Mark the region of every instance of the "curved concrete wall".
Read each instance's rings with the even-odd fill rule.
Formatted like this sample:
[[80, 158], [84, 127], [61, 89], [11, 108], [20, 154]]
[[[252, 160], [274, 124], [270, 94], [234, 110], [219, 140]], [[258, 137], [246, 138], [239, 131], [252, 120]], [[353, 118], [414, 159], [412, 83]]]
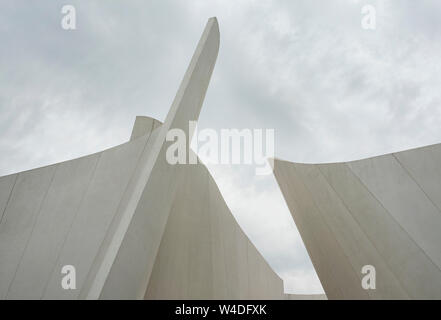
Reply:
[[[278, 160], [274, 161], [274, 173], [328, 298], [333, 299], [441, 299], [441, 293], [441, 144], [351, 162], [324, 164], [301, 164]], [[361, 280], [365, 275], [360, 272], [365, 264], [376, 267], [376, 290], [364, 290], [361, 285]]]
[[[148, 142], [153, 135], [149, 133], [133, 141], [105, 151], [77, 159], [0, 178], [2, 203], [2, 217], [0, 225], [0, 298], [28, 298], [32, 299], [66, 297], [76, 298], [93, 263], [116, 212], [118, 205], [143, 153], [148, 153]], [[63, 290], [60, 285], [61, 269], [63, 265], [74, 265], [77, 273], [77, 290]]]
[[276, 275], [239, 226], [229, 210], [216, 185], [205, 166], [201, 165], [181, 165], [179, 169], [184, 171], [183, 181], [174, 201], [167, 223], [146, 295], [146, 299], [283, 299], [283, 281]]
[[[137, 116], [129, 142], [101, 152], [77, 159], [0, 178], [0, 299], [158, 299], [217, 298], [237, 299], [284, 298], [282, 281], [272, 270], [236, 223], [207, 169], [202, 165], [170, 165], [166, 160], [166, 151], [171, 142], [165, 141], [166, 133], [173, 128], [181, 128], [191, 141], [191, 134], [188, 130], [188, 121], [197, 120], [216, 59], [219, 45], [219, 33], [216, 19], [209, 20], [166, 119], [162, 125], [152, 118]], [[73, 265], [76, 270], [76, 290], [64, 290], [61, 285], [63, 265]]]

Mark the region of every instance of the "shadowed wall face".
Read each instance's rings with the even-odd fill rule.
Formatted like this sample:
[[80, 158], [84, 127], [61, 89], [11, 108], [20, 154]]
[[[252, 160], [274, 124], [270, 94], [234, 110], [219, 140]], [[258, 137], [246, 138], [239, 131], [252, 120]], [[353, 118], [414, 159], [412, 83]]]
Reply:
[[[441, 193], [441, 144], [347, 163], [321, 164], [301, 164], [278, 160], [275, 161], [274, 173], [326, 293], [329, 299], [441, 299], [441, 252], [439, 248], [441, 241], [441, 213], [440, 209]], [[376, 271], [376, 289], [365, 290], [362, 286], [363, 273], [362, 268], [366, 265], [374, 266]]]
[[229, 210], [213, 179], [204, 165], [180, 165], [178, 169], [183, 171], [185, 177], [175, 198], [164, 233], [146, 294], [145, 299], [284, 299], [283, 282], [271, 268], [242, 230]]

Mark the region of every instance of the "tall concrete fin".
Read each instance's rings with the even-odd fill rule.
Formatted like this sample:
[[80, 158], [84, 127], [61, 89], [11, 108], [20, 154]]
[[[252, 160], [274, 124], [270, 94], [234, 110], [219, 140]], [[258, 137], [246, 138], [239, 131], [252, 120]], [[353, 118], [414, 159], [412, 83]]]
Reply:
[[[158, 134], [155, 140], [149, 141], [149, 151], [129, 186], [116, 216], [115, 230], [107, 248], [104, 257], [88, 292], [83, 292], [87, 298], [143, 298], [146, 290], [155, 259], [166, 224], [176, 190], [180, 185], [182, 178], [181, 171], [177, 171], [177, 166], [169, 164], [166, 159], [166, 151], [171, 142], [166, 142], [166, 136], [170, 129], [179, 129], [183, 131], [190, 142], [192, 134], [189, 130], [189, 121], [198, 119], [200, 111], [217, 57], [219, 46], [219, 30], [216, 18], [210, 18], [200, 40], [174, 100], [163, 124], [158, 130]], [[136, 258], [138, 263], [126, 263]]]

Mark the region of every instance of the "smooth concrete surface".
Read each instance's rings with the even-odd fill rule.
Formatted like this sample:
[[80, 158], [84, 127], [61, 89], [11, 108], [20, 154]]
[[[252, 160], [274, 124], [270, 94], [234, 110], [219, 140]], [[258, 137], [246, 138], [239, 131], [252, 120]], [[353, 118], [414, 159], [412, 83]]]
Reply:
[[204, 165], [180, 165], [178, 169], [183, 171], [184, 176], [180, 191], [176, 195], [162, 239], [145, 297], [147, 299], [283, 299], [283, 282], [273, 271], [241, 229], [232, 215], [222, 197], [213, 179]]
[[75, 266], [77, 274], [77, 287], [81, 288], [109, 226], [121, 197], [143, 148], [150, 135], [146, 135], [133, 141], [99, 153], [77, 159], [0, 178], [0, 185], [11, 185], [12, 178], [16, 177], [14, 185], [7, 194], [8, 199], [0, 226], [0, 288], [1, 298], [21, 299], [62, 298], [76, 298], [80, 290], [63, 290], [60, 285], [61, 267], [70, 264]]
[[[188, 128], [188, 121], [197, 120], [217, 56], [219, 45], [219, 32], [216, 18], [210, 18], [164, 123], [148, 117], [136, 117], [130, 141], [110, 149], [80, 158], [0, 178], [0, 299], [265, 299], [284, 299], [282, 280], [277, 276], [246, 236], [231, 214], [210, 174], [204, 165], [169, 165], [165, 156], [170, 142], [165, 141], [166, 133], [173, 128], [181, 128], [191, 138]], [[62, 269], [66, 265], [73, 265], [76, 270], [76, 290], [66, 290], [61, 287]]]
[[[351, 162], [323, 164], [301, 164], [275, 159], [274, 164], [274, 173], [328, 298], [333, 299], [441, 299], [441, 210], [441, 144], [430, 146]], [[376, 270], [376, 288], [372, 290], [363, 290], [361, 282], [364, 275], [361, 271], [364, 265], [373, 265]]]
[[131, 135], [130, 140], [133, 140], [146, 134], [147, 134], [162, 125], [163, 124], [159, 121], [153, 118], [145, 116], [137, 116], [134, 123]]

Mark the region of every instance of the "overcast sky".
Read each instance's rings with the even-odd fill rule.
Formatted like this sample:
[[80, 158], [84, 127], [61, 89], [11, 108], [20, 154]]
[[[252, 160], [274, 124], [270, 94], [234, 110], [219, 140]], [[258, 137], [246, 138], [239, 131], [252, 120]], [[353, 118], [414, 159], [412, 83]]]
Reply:
[[[0, 176], [89, 154], [128, 141], [135, 115], [148, 115], [163, 121], [169, 108], [208, 18], [216, 15], [220, 26], [221, 42], [219, 55], [199, 121], [199, 128], [275, 128], [275, 155], [282, 159], [299, 162], [327, 162], [351, 160], [441, 142], [441, 73], [439, 60], [441, 56], [441, 2], [436, 0], [358, 1], [354, 0], [218, 1], [152, 1], [115, 0], [97, 1], [50, 0], [40, 1], [4, 0], [0, 4]], [[253, 166], [217, 166], [209, 167], [232, 212], [246, 233], [285, 282], [285, 291], [295, 293], [319, 293], [323, 291], [286, 205], [273, 176], [255, 176]], [[77, 17], [77, 29], [69, 32], [61, 28], [61, 7], [65, 4], [75, 5]], [[377, 30], [361, 29], [361, 7], [372, 3], [377, 10]]]

